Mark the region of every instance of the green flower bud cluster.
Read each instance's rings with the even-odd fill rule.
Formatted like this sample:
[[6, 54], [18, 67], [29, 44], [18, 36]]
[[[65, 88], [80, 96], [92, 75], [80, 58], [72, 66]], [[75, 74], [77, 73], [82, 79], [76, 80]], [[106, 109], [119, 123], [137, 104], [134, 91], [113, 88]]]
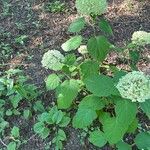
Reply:
[[43, 67], [45, 67], [47, 69], [55, 70], [56, 71], [61, 70], [61, 69], [63, 65], [63, 63], [62, 63], [64, 60], [65, 59], [63, 55], [57, 50], [50, 50], [44, 54], [41, 62]]
[[132, 39], [132, 43], [140, 46], [144, 46], [145, 45], [150, 44], [150, 33], [143, 31], [137, 31], [133, 33], [132, 37], [131, 41]]
[[93, 14], [96, 15], [100, 15], [106, 12], [107, 8], [107, 0], [76, 0], [76, 7], [79, 14], [85, 15], [89, 15]]
[[138, 71], [134, 71], [132, 72], [131, 72], [121, 78], [120, 79], [117, 85], [118, 86], [116, 86], [120, 93], [122, 97], [128, 99], [132, 100], [132, 102], [146, 102], [144, 101], [150, 99], [150, 76], [146, 76], [143, 72]]

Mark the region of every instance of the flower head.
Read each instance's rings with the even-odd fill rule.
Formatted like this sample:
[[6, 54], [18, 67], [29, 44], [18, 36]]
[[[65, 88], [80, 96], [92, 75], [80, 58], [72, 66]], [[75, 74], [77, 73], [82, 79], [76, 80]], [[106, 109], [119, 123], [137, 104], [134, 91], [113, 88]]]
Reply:
[[143, 102], [148, 99], [150, 99], [150, 77], [145, 75], [143, 72], [138, 71], [134, 71], [132, 72], [131, 72], [121, 78], [120, 79], [117, 85], [118, 86], [116, 86], [120, 93], [123, 98], [126, 98], [132, 100], [132, 102]]
[[83, 15], [89, 15], [93, 14], [96, 15], [100, 15], [106, 12], [107, 8], [107, 1], [105, 0], [76, 0], [76, 6], [78, 13], [82, 14]]

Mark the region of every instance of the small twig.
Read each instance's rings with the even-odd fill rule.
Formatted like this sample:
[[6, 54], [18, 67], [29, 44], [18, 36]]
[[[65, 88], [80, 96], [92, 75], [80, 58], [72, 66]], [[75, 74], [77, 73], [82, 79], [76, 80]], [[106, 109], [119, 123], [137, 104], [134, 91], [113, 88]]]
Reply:
[[1, 142], [3, 146], [7, 147], [7, 145], [3, 142], [1, 138], [0, 137], [0, 142]]

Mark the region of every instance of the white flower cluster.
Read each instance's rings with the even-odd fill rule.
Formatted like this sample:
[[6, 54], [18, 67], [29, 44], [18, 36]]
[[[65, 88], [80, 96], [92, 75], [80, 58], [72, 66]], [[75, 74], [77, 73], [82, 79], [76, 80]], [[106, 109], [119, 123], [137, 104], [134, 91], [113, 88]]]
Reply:
[[143, 72], [138, 71], [134, 71], [132, 72], [131, 72], [121, 78], [120, 79], [117, 85], [118, 86], [116, 86], [120, 93], [123, 98], [126, 98], [132, 100], [132, 102], [146, 102], [144, 101], [150, 99], [150, 76], [146, 76]]
[[49, 69], [57, 71], [61, 69], [63, 65], [63, 63], [62, 63], [64, 60], [65, 59], [63, 55], [57, 50], [50, 50], [44, 54], [41, 62], [43, 67], [46, 67], [44, 68]]
[[149, 44], [150, 44], [150, 33], [143, 31], [137, 31], [133, 33], [132, 38], [131, 40], [133, 41], [131, 42], [137, 45], [142, 46]]
[[79, 14], [86, 15], [94, 14], [95, 15], [100, 15], [106, 12], [107, 8], [107, 0], [76, 0], [76, 7]]

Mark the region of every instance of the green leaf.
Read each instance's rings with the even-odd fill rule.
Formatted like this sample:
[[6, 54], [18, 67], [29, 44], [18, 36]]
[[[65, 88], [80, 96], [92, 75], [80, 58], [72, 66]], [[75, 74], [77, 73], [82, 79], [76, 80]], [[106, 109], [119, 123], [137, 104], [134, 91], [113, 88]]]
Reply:
[[130, 133], [134, 133], [138, 126], [138, 119], [136, 117], [131, 124], [129, 126], [127, 132]]
[[74, 33], [79, 32], [83, 29], [85, 25], [85, 21], [84, 17], [80, 17], [82, 18], [77, 18], [75, 21], [71, 23], [68, 29], [68, 31]]
[[122, 126], [122, 124], [126, 124], [126, 126], [128, 126], [132, 123], [136, 116], [137, 110], [137, 104], [130, 101], [131, 100], [120, 99], [122, 100], [118, 100], [115, 107], [116, 117], [117, 115], [117, 120]]
[[28, 118], [32, 115], [30, 110], [27, 109], [23, 111], [23, 115], [25, 119], [30, 119]]
[[5, 100], [1, 99], [0, 100], [0, 108], [5, 105]]
[[124, 124], [120, 124], [117, 119], [118, 118], [112, 117], [114, 118], [106, 118], [103, 122], [103, 127], [104, 133], [106, 138], [110, 144], [115, 144], [122, 139], [123, 136], [128, 128], [129, 127]]
[[34, 127], [34, 132], [38, 133], [42, 133], [43, 132], [45, 128], [45, 124], [43, 122], [39, 122], [35, 124]]
[[132, 150], [132, 149], [131, 145], [128, 144], [122, 141], [121, 141], [117, 143], [116, 146], [118, 150]]
[[132, 123], [136, 116], [137, 108], [137, 107], [136, 103], [133, 103], [128, 100], [122, 99], [120, 100], [118, 100], [115, 107], [116, 117], [110, 118], [105, 118], [103, 121], [103, 127], [106, 138], [110, 144], [115, 144], [121, 140], [128, 129], [129, 125]]
[[60, 78], [55, 74], [51, 74], [51, 76], [50, 74], [46, 80], [46, 86], [47, 90], [53, 90], [58, 86], [60, 82]]
[[50, 132], [50, 129], [49, 129], [45, 127], [41, 133], [40, 134], [41, 138], [44, 139], [48, 137]]
[[94, 145], [99, 147], [103, 147], [107, 142], [104, 136], [104, 133], [98, 130], [92, 132], [91, 131], [90, 136], [88, 140]]
[[104, 32], [109, 35], [113, 35], [113, 32], [111, 27], [107, 20], [106, 20], [103, 18], [101, 18], [99, 24], [100, 29]]
[[96, 37], [93, 37], [89, 39], [87, 47], [88, 51], [92, 57], [98, 61], [102, 62], [106, 57], [109, 52], [110, 45], [111, 45], [108, 41], [104, 36], [100, 36]]
[[135, 139], [135, 143], [139, 149], [150, 149], [150, 133], [148, 132], [142, 132], [138, 134]]
[[14, 126], [11, 131], [11, 135], [15, 138], [18, 138], [19, 136], [19, 128], [15, 126]]
[[52, 121], [57, 124], [62, 120], [63, 116], [63, 113], [60, 109], [59, 111], [55, 112], [52, 117]]
[[58, 99], [57, 101], [59, 110], [60, 109], [66, 109], [70, 107], [73, 101], [76, 97], [78, 93], [79, 87], [79, 85], [77, 81], [73, 79], [69, 80], [67, 80], [62, 83], [59, 88], [58, 93]]
[[60, 122], [59, 125], [61, 127], [65, 127], [69, 124], [71, 119], [68, 117], [64, 116]]
[[65, 56], [64, 64], [68, 65], [69, 66], [73, 65], [76, 61], [76, 56], [73, 54], [69, 54]]
[[90, 76], [95, 75], [99, 73], [99, 64], [96, 62], [91, 60], [87, 60], [83, 62], [80, 66], [80, 73], [82, 77], [82, 78], [86, 78]]
[[61, 45], [63, 46], [61, 46], [63, 50], [67, 52], [70, 51], [77, 49], [81, 44], [82, 40], [82, 36], [75, 36], [71, 38], [63, 44]]
[[91, 109], [85, 108], [81, 108], [83, 109], [78, 109], [77, 113], [76, 114], [73, 119], [73, 127], [78, 128], [86, 128], [86, 127], [91, 125], [92, 123], [97, 117], [96, 111], [95, 111]]
[[87, 109], [98, 110], [102, 109], [105, 105], [103, 100], [98, 97], [97, 97], [93, 95], [88, 95], [90, 96], [87, 96], [84, 98], [83, 99], [80, 103], [79, 105], [79, 109]]
[[22, 99], [22, 96], [20, 94], [16, 94], [18, 95], [12, 96], [10, 98], [11, 102], [14, 108], [17, 108], [19, 103]]
[[61, 129], [59, 129], [57, 135], [59, 140], [63, 141], [66, 140], [66, 136], [65, 132]]
[[8, 116], [11, 116], [13, 113], [11, 109], [8, 109], [6, 112], [7, 117]]
[[95, 96], [99, 96], [100, 97], [114, 95], [118, 94], [118, 92], [115, 86], [114, 87], [113, 79], [107, 76], [103, 75], [94, 75], [92, 76], [91, 76], [85, 79], [84, 81], [88, 90], [94, 94]]
[[145, 102], [140, 103], [140, 106], [144, 113], [146, 113], [146, 114], [150, 119], [150, 100], [146, 100]]
[[53, 114], [54, 113], [49, 113], [46, 112], [42, 113], [39, 117], [38, 115], [38, 120], [41, 122], [45, 122], [49, 124], [53, 124], [52, 118]]
[[7, 147], [7, 150], [16, 150], [16, 149], [17, 146], [15, 142], [10, 142]]
[[42, 101], [36, 101], [34, 105], [34, 110], [37, 111], [44, 112], [45, 111], [44, 107], [42, 103]]

